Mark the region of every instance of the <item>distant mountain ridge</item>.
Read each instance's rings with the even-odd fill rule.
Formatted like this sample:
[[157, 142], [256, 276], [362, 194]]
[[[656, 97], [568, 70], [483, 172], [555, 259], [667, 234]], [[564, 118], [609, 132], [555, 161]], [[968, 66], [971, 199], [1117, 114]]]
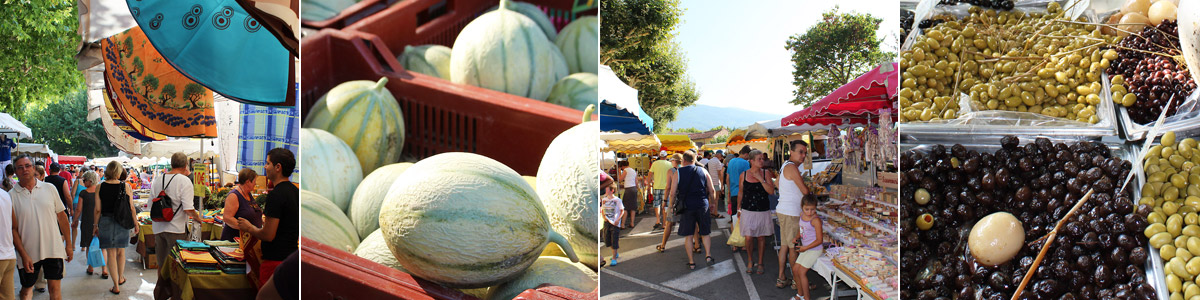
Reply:
[[763, 120], [776, 119], [786, 116], [782, 114], [773, 114], [760, 112], [737, 108], [718, 107], [705, 105], [695, 105], [683, 109], [674, 121], [666, 125], [669, 128], [675, 129], [694, 128], [702, 131], [706, 131], [717, 126], [725, 126], [729, 128], [735, 128], [744, 127]]

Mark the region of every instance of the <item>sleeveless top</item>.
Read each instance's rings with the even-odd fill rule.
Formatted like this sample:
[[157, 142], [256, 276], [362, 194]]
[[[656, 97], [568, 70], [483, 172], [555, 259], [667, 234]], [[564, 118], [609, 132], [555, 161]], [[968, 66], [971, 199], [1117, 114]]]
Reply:
[[[812, 225], [811, 221], [806, 221], [800, 218], [799, 222], [799, 226], [801, 230], [801, 245], [807, 245], [813, 242], [816, 238], [816, 231], [817, 229]], [[811, 249], [822, 249], [821, 245]]]
[[[80, 223], [90, 227], [91, 225], [95, 223], [94, 217], [96, 193], [88, 192], [86, 188], [77, 193], [79, 201], [82, 201], [81, 205]], [[90, 235], [90, 230], [87, 231]]]
[[[779, 200], [776, 208], [776, 212], [782, 214], [790, 216], [799, 216], [802, 212], [801, 206], [804, 195], [794, 180], [789, 179], [785, 176], [780, 176], [779, 183]], [[780, 169], [780, 174], [784, 174], [784, 170], [787, 166], [795, 163], [791, 161], [786, 161]]]
[[[256, 208], [243, 194], [240, 190], [231, 190], [231, 193], [236, 195], [238, 203], [238, 209], [235, 213], [234, 218], [243, 218], [249, 221], [256, 226], [261, 227], [263, 222], [262, 213], [261, 209]], [[240, 235], [240, 231], [226, 225], [222, 231], [221, 240], [233, 240], [233, 238]]]
[[693, 165], [678, 168], [678, 172], [677, 195], [678, 199], [684, 201], [685, 208], [688, 210], [708, 210], [708, 183], [704, 176], [705, 174], [702, 169]]
[[759, 212], [771, 210], [770, 209], [769, 195], [761, 183], [752, 183], [747, 180], [742, 180], [740, 186], [741, 192], [741, 208], [749, 211]]
[[100, 208], [102, 216], [113, 216], [115, 205], [120, 204], [128, 205], [127, 200], [122, 199], [118, 199], [119, 195], [123, 192], [124, 186], [124, 182], [118, 184], [102, 183], [97, 192], [98, 197], [100, 197]]
[[638, 174], [636, 170], [630, 167], [624, 168], [625, 176], [622, 181], [623, 183], [623, 188], [627, 188], [636, 187], [636, 178]]

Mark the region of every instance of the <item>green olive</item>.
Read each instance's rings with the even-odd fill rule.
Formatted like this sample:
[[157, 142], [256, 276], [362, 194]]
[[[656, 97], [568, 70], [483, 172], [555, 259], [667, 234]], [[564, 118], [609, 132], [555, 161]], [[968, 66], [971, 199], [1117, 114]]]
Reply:
[[926, 213], [921, 215], [917, 218], [916, 224], [917, 222], [917, 227], [921, 230], [928, 230], [933, 227], [934, 218], [930, 213]]

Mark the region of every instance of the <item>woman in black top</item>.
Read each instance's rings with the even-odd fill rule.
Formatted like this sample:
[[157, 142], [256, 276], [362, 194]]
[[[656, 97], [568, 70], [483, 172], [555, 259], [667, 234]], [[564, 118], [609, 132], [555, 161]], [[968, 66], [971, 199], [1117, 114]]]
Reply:
[[[768, 196], [776, 191], [768, 170], [764, 168], [765, 156], [760, 150], [752, 150], [747, 159], [752, 167], [741, 174], [739, 205], [741, 209], [739, 213], [740, 217], [739, 222], [741, 233], [746, 239], [746, 246], [748, 261], [747, 273], [754, 271], [761, 275], [765, 272], [762, 262], [766, 239], [774, 234], [774, 225], [772, 221], [770, 202]], [[757, 263], [754, 259], [753, 251], [757, 248]]]
[[[82, 184], [86, 189], [79, 191], [78, 211], [80, 212], [78, 226], [83, 253], [87, 253], [93, 239], [94, 225], [96, 221], [94, 218], [94, 214], [96, 203], [96, 195], [99, 185], [97, 185], [99, 177], [94, 171], [87, 171], [80, 176]], [[92, 275], [94, 270], [90, 264], [85, 272], [89, 275]], [[107, 277], [107, 271], [102, 270], [102, 276]]]
[[[93, 231], [98, 237], [100, 241], [100, 247], [105, 251], [106, 268], [112, 276], [113, 286], [109, 291], [114, 294], [120, 294], [119, 285], [125, 283], [124, 273], [125, 247], [130, 239], [130, 231], [119, 224], [114, 217], [116, 213], [132, 213], [131, 218], [136, 219], [136, 214], [129, 197], [132, 193], [131, 189], [121, 178], [125, 171], [119, 162], [113, 161], [108, 164], [105, 173], [105, 181], [101, 183], [98, 192], [98, 203], [94, 211], [94, 216], [97, 220], [96, 227]], [[118, 208], [128, 206], [127, 212]], [[134, 226], [134, 235], [139, 227]]]

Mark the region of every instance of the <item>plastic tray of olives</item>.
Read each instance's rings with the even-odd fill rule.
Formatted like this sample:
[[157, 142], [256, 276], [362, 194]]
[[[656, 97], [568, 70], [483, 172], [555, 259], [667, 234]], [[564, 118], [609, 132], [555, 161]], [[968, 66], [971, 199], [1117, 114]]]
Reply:
[[[903, 135], [908, 137], [947, 135], [995, 135], [1012, 134], [1026, 136], [1050, 136], [1064, 138], [1077, 138], [1111, 136], [1117, 136], [1119, 124], [1110, 95], [1099, 94], [1100, 100], [1096, 105], [1094, 114], [1097, 120], [1094, 124], [1033, 113], [1021, 113], [999, 110], [977, 110], [973, 112], [966, 109], [955, 114], [958, 118], [931, 122], [913, 121], [902, 122], [898, 125]], [[1047, 4], [1056, 1], [1062, 7], [1068, 7], [1072, 0], [1055, 1], [1035, 0], [1033, 1], [1018, 1], [1013, 11], [1028, 13], [1043, 13], [1048, 11]], [[934, 19], [942, 15], [950, 15], [957, 19], [969, 16], [970, 5], [960, 4], [952, 6], [935, 6], [928, 15]], [[924, 37], [925, 31], [918, 28], [909, 35], [902, 48], [906, 53], [912, 48], [915, 40]], [[971, 102], [965, 91], [960, 91], [959, 95], [951, 98], [961, 109]], [[1095, 22], [1099, 19], [1093, 10], [1086, 8], [1081, 16], [1090, 22]], [[918, 24], [925, 20], [915, 20]]]
[[[1167, 263], [1162, 261], [1163, 256], [1161, 252], [1151, 244], [1150, 247], [1151, 260], [1155, 263], [1156, 267], [1160, 271], [1155, 278], [1148, 278], [1148, 280], [1152, 279], [1156, 281], [1159, 286], [1158, 289], [1163, 292], [1159, 292], [1159, 299], [1170, 299], [1170, 290], [1168, 287], [1168, 281], [1165, 275], [1175, 273], [1170, 270]], [[1153, 192], [1147, 192], [1151, 195], [1143, 195], [1142, 193], [1147, 185], [1148, 179], [1151, 174], [1147, 174], [1148, 171], [1152, 172], [1159, 172], [1160, 168], [1154, 168], [1154, 171], [1149, 168], [1145, 167], [1143, 162], [1140, 161], [1135, 163], [1135, 172], [1139, 198], [1143, 196], [1155, 197]], [[1183, 131], [1175, 132], [1176, 147], [1179, 147], [1183, 140], [1188, 138], [1195, 139], [1200, 139], [1200, 128], [1194, 127]], [[1157, 217], [1153, 217], [1148, 218], [1148, 224], [1159, 222], [1170, 224], [1171, 222], [1167, 221], [1171, 216], [1166, 215], [1165, 206], [1161, 206], [1154, 209], [1159, 213], [1163, 213], [1159, 216], [1164, 220], [1160, 221], [1153, 220]], [[1200, 152], [1196, 150], [1191, 151], [1193, 158], [1178, 163], [1184, 169], [1191, 167], [1182, 165], [1189, 162], [1194, 165], [1197, 164], [1193, 159], [1196, 154]], [[1162, 144], [1161, 137], [1156, 140], [1153, 145], [1146, 153], [1153, 153], [1162, 149], [1155, 149]], [[1189, 176], [1186, 180], [1180, 180], [1184, 184], [1194, 185], [1197, 180]], [[1162, 180], [1169, 184], [1174, 183], [1175, 180], [1170, 177], [1164, 176]], [[1179, 201], [1176, 201], [1175, 210], [1188, 205], [1186, 200], [1182, 202], [1186, 204], [1178, 204]], [[1190, 243], [1183, 243], [1190, 246], [1185, 251], [1190, 252], [1192, 247]], [[1191, 280], [1183, 280], [1183, 285], [1186, 286], [1188, 282], [1195, 282]], [[1142, 153], [1141, 148], [1134, 149], [1134, 153]], [[1198, 233], [1193, 232], [1191, 235], [1185, 234], [1185, 236], [1194, 236]], [[1195, 187], [1189, 186], [1186, 190], [1193, 190]], [[1191, 149], [1197, 149], [1193, 142]], [[1139, 200], [1139, 206], [1146, 204]], [[1189, 224], [1183, 222], [1182, 226], [1188, 226]], [[1189, 196], [1197, 191], [1188, 192]], [[1173, 246], [1180, 250], [1176, 245], [1179, 243], [1174, 243]], [[1157, 152], [1160, 158], [1162, 152]], [[1144, 155], [1136, 155], [1136, 157], [1141, 157]], [[1169, 224], [1166, 228], [1172, 227]], [[1177, 198], [1185, 197], [1181, 195]], [[1179, 294], [1183, 295], [1182, 290]], [[1179, 218], [1185, 220], [1188, 218]], [[1191, 173], [1196, 175], [1196, 172]], [[1180, 213], [1181, 216], [1185, 214]], [[1197, 222], [1194, 220], [1191, 222]], [[1185, 233], [1188, 231], [1182, 231]]]
[[[1172, 116], [1167, 116], [1160, 128], [1159, 132], [1173, 131], [1180, 132], [1200, 128], [1200, 108], [1193, 111], [1178, 113]], [[1138, 124], [1132, 120], [1126, 107], [1120, 105], [1116, 105], [1121, 122], [1121, 126], [1126, 139], [1132, 141], [1141, 140], [1145, 138], [1150, 129], [1155, 124]], [[1190, 101], [1195, 102], [1200, 101], [1200, 87], [1192, 92], [1188, 98], [1184, 101]], [[1104, 84], [1104, 92], [1111, 96], [1111, 77], [1105, 75]]]
[[[955, 144], [960, 144], [968, 151], [974, 150], [983, 153], [994, 153], [1002, 148], [997, 138], [985, 138], [974, 136], [960, 137], [957, 142], [919, 143], [905, 142], [900, 144], [902, 154], [911, 150], [927, 155], [938, 145], [943, 145], [949, 154]], [[1140, 245], [1134, 247], [1140, 247], [1148, 251], [1144, 268], [1145, 278], [1145, 284], [1154, 290], [1158, 299], [1167, 300], [1168, 295], [1163, 276], [1164, 267], [1157, 250], [1150, 246], [1146, 238], [1136, 239]], [[1136, 178], [1144, 182], [1141, 176], [1140, 167], [1136, 154], [1137, 150], [1132, 145], [1118, 144], [1101, 144], [1097, 142], [1091, 142], [1107, 148], [1111, 151], [1112, 157], [1119, 158], [1130, 162]], [[1031, 281], [1025, 289], [1025, 294], [1035, 298], [1038, 292], [1036, 281]], [[1079, 140], [1056, 137], [1047, 137], [1053, 143], [1063, 143], [1069, 146], [1078, 142]], [[1140, 185], [1136, 181], [1128, 186], [1132, 189], [1132, 195], [1140, 195]], [[1053, 267], [1049, 263], [1051, 254], [1055, 251], [1049, 251], [1041, 266], [1049, 268]], [[1024, 137], [1019, 139], [1021, 146], [1035, 142], [1035, 138]], [[1072, 278], [1056, 278], [1061, 285], [1072, 284]], [[1143, 227], [1127, 231], [1136, 231], [1138, 236], [1142, 236]], [[1086, 282], [1091, 285], [1093, 280], [1090, 276], [1094, 274], [1087, 274]], [[1017, 257], [1005, 264], [1019, 264]], [[1123, 182], [1124, 177], [1113, 184], [1118, 186]], [[1113, 266], [1119, 271], [1124, 270], [1124, 266]], [[907, 203], [902, 195], [902, 204], [907, 205], [914, 205]], [[1076, 299], [1084, 299], [1081, 295], [1075, 294]], [[946, 278], [947, 282], [953, 282], [955, 278]], [[1007, 299], [1012, 295], [1002, 295], [1002, 299]], [[919, 295], [914, 294], [909, 296], [919, 299]], [[1073, 218], [1078, 218], [1083, 214], [1081, 212]], [[918, 280], [914, 279], [910, 284], [916, 284]], [[902, 231], [900, 239], [905, 239]], [[907, 180], [905, 176], [901, 176], [902, 180]], [[914, 266], [912, 267], [924, 268], [924, 266]], [[1064, 233], [1060, 231], [1060, 239]], [[1046, 234], [1040, 232], [1039, 237]], [[903, 218], [900, 222], [906, 222]], [[956, 294], [960, 291], [952, 291]], [[906, 288], [902, 285], [901, 290]], [[904, 188], [902, 183], [902, 194]], [[1025, 276], [1022, 271], [1021, 276]], [[1130, 287], [1134, 289], [1138, 287]]]

